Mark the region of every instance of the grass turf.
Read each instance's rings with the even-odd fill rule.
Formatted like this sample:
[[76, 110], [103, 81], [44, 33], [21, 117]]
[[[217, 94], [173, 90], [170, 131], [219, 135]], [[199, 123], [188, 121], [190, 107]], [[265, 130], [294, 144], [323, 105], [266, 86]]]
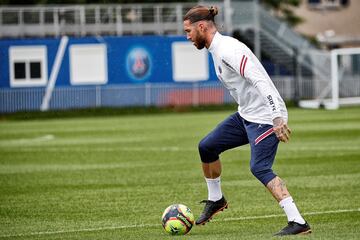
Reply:
[[[0, 122], [0, 239], [174, 239], [163, 231], [160, 222], [162, 211], [171, 203], [183, 203], [193, 210], [195, 217], [199, 215], [203, 206], [197, 202], [207, 197], [206, 185], [202, 176], [196, 143], [218, 123], [232, 113], [227, 111], [213, 112], [126, 116], [118, 116], [16, 121], [9, 120]], [[291, 143], [280, 145], [273, 170], [285, 180], [299, 208], [311, 225], [314, 232], [307, 239], [359, 239], [360, 232], [360, 108], [347, 108], [334, 111], [290, 109], [290, 126], [293, 131]], [[189, 234], [177, 239], [268, 239], [286, 224], [286, 218], [280, 208], [267, 191], [249, 172], [249, 146], [245, 146], [222, 153], [223, 170], [222, 179], [223, 190], [229, 202], [229, 209], [218, 215], [206, 226], [194, 227]]]

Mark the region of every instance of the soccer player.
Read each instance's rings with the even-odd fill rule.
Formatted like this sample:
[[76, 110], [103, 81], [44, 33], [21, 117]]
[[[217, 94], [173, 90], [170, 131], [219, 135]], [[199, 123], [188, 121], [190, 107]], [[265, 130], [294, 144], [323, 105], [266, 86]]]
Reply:
[[192, 42], [197, 49], [202, 49], [206, 47], [212, 56], [216, 73], [219, 79], [238, 104], [238, 111], [230, 116], [222, 122], [204, 138], [199, 143], [199, 152], [202, 163], [203, 172], [208, 188], [208, 199], [203, 201], [205, 205], [204, 210], [196, 221], [197, 225], [204, 224], [210, 220], [215, 214], [227, 208], [228, 204], [222, 193], [220, 180], [221, 170], [221, 164], [219, 156], [223, 151], [250, 143], [251, 151], [250, 169], [254, 176], [268, 189], [287, 215], [288, 225], [274, 235], [289, 235], [310, 233], [311, 229], [309, 225], [300, 214], [283, 180], [272, 171], [272, 167], [276, 153], [279, 141], [285, 142], [289, 141], [291, 131], [287, 125], [288, 116], [285, 104], [267, 73], [257, 58], [246, 45], [231, 37], [222, 35], [218, 32], [214, 19], [218, 12], [217, 7], [196, 6], [189, 10], [184, 17], [183, 27], [188, 39]]

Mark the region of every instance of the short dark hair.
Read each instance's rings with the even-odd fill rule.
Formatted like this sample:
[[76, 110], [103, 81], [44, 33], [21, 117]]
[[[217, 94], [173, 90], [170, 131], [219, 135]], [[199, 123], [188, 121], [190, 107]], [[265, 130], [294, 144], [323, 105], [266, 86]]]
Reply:
[[211, 21], [215, 23], [214, 17], [218, 14], [218, 8], [215, 6], [206, 7], [204, 6], [199, 5], [190, 9], [185, 15], [183, 19], [184, 21], [189, 20], [191, 24], [202, 20]]

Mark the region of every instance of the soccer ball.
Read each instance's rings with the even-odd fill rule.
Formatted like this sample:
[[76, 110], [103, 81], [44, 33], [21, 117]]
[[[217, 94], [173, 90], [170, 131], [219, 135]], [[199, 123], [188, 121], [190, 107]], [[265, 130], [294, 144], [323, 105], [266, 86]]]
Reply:
[[174, 204], [169, 206], [165, 209], [165, 210], [162, 216], [162, 225], [166, 232], [172, 235], [184, 235], [188, 233], [191, 229], [194, 223], [194, 217], [190, 209], [186, 206], [182, 204]]

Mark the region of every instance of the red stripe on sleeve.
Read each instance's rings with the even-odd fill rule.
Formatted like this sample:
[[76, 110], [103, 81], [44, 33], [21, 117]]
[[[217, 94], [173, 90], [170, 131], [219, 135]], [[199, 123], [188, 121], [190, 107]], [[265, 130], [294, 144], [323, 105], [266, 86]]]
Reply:
[[241, 70], [241, 74], [244, 78], [244, 73], [247, 61], [248, 58], [246, 57]]
[[241, 71], [243, 63], [245, 56], [244, 54], [243, 56], [240, 64], [240, 68], [239, 71], [240, 69], [240, 74], [242, 74]]

